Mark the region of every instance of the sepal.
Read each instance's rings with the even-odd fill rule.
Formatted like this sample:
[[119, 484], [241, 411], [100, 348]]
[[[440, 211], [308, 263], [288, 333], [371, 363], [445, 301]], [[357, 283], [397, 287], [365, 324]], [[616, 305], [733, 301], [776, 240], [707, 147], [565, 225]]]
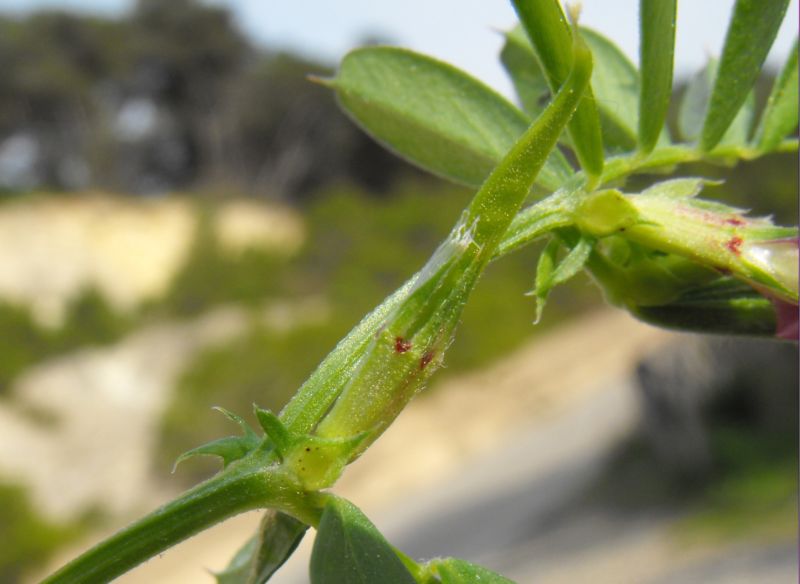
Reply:
[[173, 474], [180, 463], [195, 456], [216, 456], [223, 459], [223, 469], [233, 462], [242, 458], [259, 446], [262, 440], [250, 426], [239, 416], [221, 407], [214, 407], [218, 411], [240, 426], [242, 430], [242, 436], [231, 436], [218, 439], [185, 452], [176, 458], [172, 470]]
[[525, 295], [534, 296], [536, 300], [536, 316], [534, 324], [539, 322], [550, 291], [555, 287], [566, 282], [577, 274], [585, 265], [591, 253], [594, 243], [593, 239], [583, 236], [578, 242], [568, 253], [561, 262], [556, 265], [556, 256], [560, 245], [556, 239], [552, 239], [545, 248], [539, 259], [534, 289]]
[[257, 419], [274, 446], [275, 450], [285, 469], [292, 473], [300, 485], [306, 490], [319, 490], [333, 485], [345, 467], [355, 455], [358, 448], [371, 432], [365, 431], [353, 436], [343, 437], [323, 437], [310, 434], [292, 433], [273, 412], [256, 407], [255, 411]]

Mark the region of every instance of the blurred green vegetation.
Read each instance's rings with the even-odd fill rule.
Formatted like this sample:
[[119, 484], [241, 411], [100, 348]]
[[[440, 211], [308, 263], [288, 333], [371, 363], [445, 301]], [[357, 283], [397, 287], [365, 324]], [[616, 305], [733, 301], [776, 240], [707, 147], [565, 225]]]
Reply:
[[0, 482], [0, 541], [4, 542], [0, 548], [0, 582], [9, 583], [18, 582], [25, 574], [34, 570], [41, 570], [43, 562], [58, 548], [80, 536], [92, 520], [88, 519], [74, 524], [66, 525], [54, 525], [40, 518], [22, 487]]
[[194, 237], [188, 256], [173, 278], [165, 294], [161, 297], [146, 303], [139, 312], [143, 316], [153, 318], [181, 318], [195, 316], [214, 306], [227, 303], [239, 304], [249, 307], [257, 307], [267, 298], [279, 296], [284, 292], [287, 258], [285, 254], [259, 248], [248, 248], [238, 253], [226, 250], [221, 245], [212, 224], [213, 207], [202, 201], [197, 204], [197, 224]]
[[677, 535], [687, 543], [702, 541], [715, 542], [759, 537], [764, 538], [796, 536], [798, 505], [798, 453], [796, 432], [768, 433], [756, 431], [752, 428], [728, 425], [715, 428], [711, 434], [712, 450], [715, 456], [716, 478], [701, 489], [693, 505], [693, 513], [680, 522], [677, 528]]
[[6, 393], [11, 382], [26, 369], [51, 357], [84, 347], [102, 345], [118, 340], [131, 330], [134, 324], [134, 318], [115, 312], [96, 288], [87, 288], [70, 302], [63, 323], [55, 329], [44, 327], [37, 323], [27, 307], [0, 300], [0, 396]]

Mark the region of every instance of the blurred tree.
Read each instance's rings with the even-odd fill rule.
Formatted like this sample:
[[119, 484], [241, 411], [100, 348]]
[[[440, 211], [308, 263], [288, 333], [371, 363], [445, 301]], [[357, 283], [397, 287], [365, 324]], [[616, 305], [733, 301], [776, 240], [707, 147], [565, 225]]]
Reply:
[[0, 66], [5, 73], [0, 79], [0, 136], [26, 136], [35, 150], [35, 172], [41, 183], [54, 186], [78, 188], [84, 186], [88, 178], [87, 160], [92, 122], [98, 114], [91, 93], [100, 80], [110, 80], [119, 74], [123, 58], [125, 35], [119, 35], [122, 23], [87, 17], [81, 17], [59, 12], [40, 12], [20, 21], [0, 18]]
[[0, 18], [0, 64], [5, 74], [0, 80], [0, 186], [7, 188], [41, 187], [71, 190], [94, 186], [125, 192], [144, 193], [213, 186], [295, 200], [332, 181], [350, 180], [371, 190], [386, 191], [396, 174], [410, 169], [363, 135], [337, 109], [328, 91], [307, 81], [308, 73], [330, 74], [324, 67], [295, 56], [254, 48], [236, 27], [229, 10], [195, 0], [138, 0], [128, 16], [115, 20], [52, 11], [40, 12], [21, 18]]

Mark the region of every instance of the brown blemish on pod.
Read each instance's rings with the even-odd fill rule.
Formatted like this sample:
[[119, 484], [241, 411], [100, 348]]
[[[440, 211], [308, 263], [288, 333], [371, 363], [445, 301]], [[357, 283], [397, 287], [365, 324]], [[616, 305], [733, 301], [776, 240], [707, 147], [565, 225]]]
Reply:
[[741, 247], [743, 243], [743, 238], [736, 236], [727, 241], [725, 245], [728, 250], [736, 255], [741, 255]]
[[426, 351], [420, 359], [420, 370], [424, 370], [427, 366], [433, 359], [435, 354], [433, 351]]
[[394, 349], [396, 353], [404, 353], [408, 351], [412, 348], [412, 343], [406, 340], [399, 336], [395, 337]]

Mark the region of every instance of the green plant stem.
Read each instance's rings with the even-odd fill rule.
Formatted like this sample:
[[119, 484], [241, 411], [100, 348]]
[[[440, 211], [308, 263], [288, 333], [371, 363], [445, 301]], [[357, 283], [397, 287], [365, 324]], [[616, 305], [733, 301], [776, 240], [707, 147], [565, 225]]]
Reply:
[[44, 580], [41, 584], [91, 584], [107, 582], [181, 541], [229, 517], [247, 511], [265, 507], [274, 507], [286, 512], [311, 525], [318, 525], [325, 495], [300, 491], [285, 475], [275, 471], [276, 465], [264, 467], [269, 458], [258, 452], [231, 465], [212, 478], [187, 491], [182, 495], [106, 539]]

